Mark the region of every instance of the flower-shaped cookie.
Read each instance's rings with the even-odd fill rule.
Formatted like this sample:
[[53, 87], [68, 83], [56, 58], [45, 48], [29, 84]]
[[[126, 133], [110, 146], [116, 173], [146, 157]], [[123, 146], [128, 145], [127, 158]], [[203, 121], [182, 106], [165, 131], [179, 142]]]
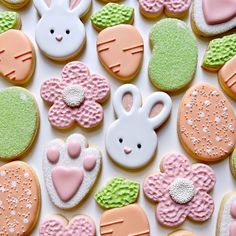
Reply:
[[204, 164], [196, 164], [192, 165], [186, 157], [180, 154], [170, 153], [164, 157], [161, 166], [162, 172], [147, 177], [143, 185], [144, 192], [147, 197], [155, 202], [159, 203], [157, 207], [156, 214], [157, 219], [161, 224], [170, 227], [180, 226], [185, 220], [188, 217], [194, 221], [199, 222], [203, 222], [209, 219], [213, 213], [214, 209], [214, 203], [212, 198], [208, 193], [215, 186], [215, 176], [213, 170], [208, 166]]
[[143, 14], [148, 17], [157, 17], [165, 10], [166, 15], [173, 17], [181, 17], [185, 15], [189, 9], [191, 5], [191, 0], [139, 0], [140, 9]]
[[49, 111], [49, 121], [53, 127], [64, 129], [71, 126], [75, 123], [77, 123], [84, 128], [92, 128], [98, 125], [103, 119], [103, 107], [98, 103], [102, 103], [109, 97], [110, 91], [110, 87], [107, 79], [99, 75], [90, 75], [87, 66], [78, 61], [68, 63], [63, 69], [61, 76], [63, 78], [52, 78], [44, 82], [41, 88], [41, 98], [45, 101], [53, 104]]

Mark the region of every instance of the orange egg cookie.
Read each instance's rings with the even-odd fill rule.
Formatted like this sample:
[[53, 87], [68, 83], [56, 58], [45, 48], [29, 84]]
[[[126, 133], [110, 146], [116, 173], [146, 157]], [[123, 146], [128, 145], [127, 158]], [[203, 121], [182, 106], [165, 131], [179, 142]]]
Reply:
[[128, 81], [134, 78], [137, 74], [141, 66], [143, 57], [144, 49], [144, 43], [142, 37], [138, 31], [134, 26], [128, 25], [117, 25], [119, 26], [110, 27], [105, 29], [99, 33], [97, 40], [97, 50], [99, 58], [101, 62], [108, 72], [116, 78], [123, 81]]
[[173, 232], [167, 236], [195, 236], [192, 232], [183, 230], [179, 230], [174, 232]]
[[236, 118], [232, 106], [223, 93], [219, 91], [213, 86], [204, 82], [189, 89], [184, 96], [179, 108], [178, 127], [179, 138], [183, 146], [189, 153], [193, 157], [200, 160], [211, 162], [221, 160], [229, 156], [232, 152], [236, 143]]
[[40, 189], [37, 177], [36, 176], [30, 166], [23, 162], [17, 161], [1, 166], [0, 169], [0, 230], [0, 235], [9, 236], [26, 236], [31, 235], [30, 233], [34, 226], [37, 221], [40, 210]]
[[117, 208], [104, 212], [101, 218], [100, 227], [100, 232], [101, 236], [105, 236], [109, 235], [116, 236], [149, 236], [150, 234], [150, 229], [148, 220], [146, 215], [142, 208], [137, 205], [138, 204], [134, 204], [121, 208]]
[[0, 75], [9, 81], [14, 84], [23, 84], [27, 82], [32, 76], [34, 72], [35, 68], [35, 54], [33, 46], [29, 38], [22, 32], [18, 30], [8, 30], [0, 35]]
[[235, 55], [232, 59], [227, 62], [226, 63], [220, 70], [218, 73], [218, 77], [220, 84], [226, 93], [234, 99], [236, 100], [236, 57]]

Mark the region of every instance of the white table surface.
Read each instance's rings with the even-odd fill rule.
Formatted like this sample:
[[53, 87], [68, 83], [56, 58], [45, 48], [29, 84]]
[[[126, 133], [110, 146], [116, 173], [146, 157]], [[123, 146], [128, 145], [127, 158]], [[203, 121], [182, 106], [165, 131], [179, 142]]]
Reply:
[[[23, 26], [22, 30], [31, 38], [35, 45], [37, 56], [37, 62], [36, 71], [31, 83], [26, 86], [36, 97], [40, 111], [41, 125], [36, 141], [30, 152], [21, 160], [29, 163], [35, 169], [40, 181], [42, 194], [42, 204], [40, 217], [36, 226], [31, 235], [34, 236], [38, 235], [40, 222], [48, 215], [58, 213], [70, 218], [78, 214], [86, 214], [90, 216], [95, 220], [97, 229], [97, 235], [99, 235], [99, 221], [103, 210], [98, 206], [93, 198], [94, 194], [112, 178], [117, 176], [126, 178], [137, 181], [142, 185], [145, 176], [158, 170], [160, 161], [164, 154], [171, 151], [178, 151], [186, 154], [180, 144], [177, 134], [177, 115], [179, 104], [184, 92], [177, 95], [172, 95], [173, 104], [172, 115], [166, 124], [159, 129], [157, 133], [159, 142], [156, 156], [152, 163], [142, 170], [137, 172], [129, 172], [122, 169], [111, 162], [105, 151], [104, 139], [104, 135], [107, 128], [114, 120], [114, 114], [110, 99], [103, 107], [105, 112], [104, 123], [100, 128], [91, 132], [87, 132], [75, 126], [72, 130], [62, 132], [51, 127], [47, 119], [48, 107], [40, 97], [40, 87], [42, 82], [53, 76], [59, 76], [62, 68], [64, 64], [58, 64], [46, 58], [39, 50], [34, 41], [34, 33], [38, 18], [37, 13], [32, 3], [29, 7], [18, 12], [21, 14]], [[53, 139], [58, 138], [66, 139], [66, 137], [75, 132], [83, 133], [88, 139], [91, 146], [96, 146], [102, 151], [103, 157], [103, 166], [101, 174], [95, 186], [85, 201], [74, 210], [70, 211], [64, 211], [54, 206], [50, 200], [45, 187], [42, 171], [42, 154], [46, 143]], [[203, 224], [192, 223], [188, 219], [181, 228], [192, 230], [198, 236], [214, 236], [219, 206], [222, 198], [226, 193], [235, 189], [235, 181], [230, 172], [228, 158], [224, 161], [211, 165], [215, 172], [217, 179], [216, 185], [212, 193], [215, 203], [215, 210], [212, 219]], [[135, 20], [134, 25], [140, 30], [145, 42], [145, 55], [142, 68], [137, 78], [133, 83], [140, 87], [144, 97], [157, 90], [149, 82], [148, 75], [148, 64], [151, 53], [149, 42], [149, 33], [150, 27], [158, 20], [149, 21], [140, 14], [137, 0], [127, 0], [122, 3], [135, 7]], [[92, 73], [98, 73], [109, 78], [113, 93], [117, 87], [123, 84], [110, 76], [101, 65], [96, 54], [96, 43], [97, 32], [92, 26], [89, 17], [85, 22], [87, 34], [87, 44], [83, 51], [75, 60], [80, 60], [88, 65]], [[171, 229], [165, 229], [158, 224], [155, 218], [155, 210], [156, 206], [147, 200], [144, 196], [141, 188], [140, 194], [138, 202], [144, 209], [148, 217], [151, 228], [151, 236], [165, 236], [173, 230]], [[197, 38], [199, 53], [199, 61], [196, 74], [192, 84], [207, 82], [219, 87], [216, 74], [204, 71], [201, 67], [202, 58], [209, 41]], [[101, 2], [93, 0], [93, 7], [91, 12], [95, 12], [103, 6]], [[4, 80], [0, 80], [0, 87], [1, 89], [12, 85]], [[233, 106], [236, 113], [236, 103], [232, 100], [230, 100]], [[189, 23], [189, 15], [185, 20]], [[0, 6], [1, 10], [5, 9]]]

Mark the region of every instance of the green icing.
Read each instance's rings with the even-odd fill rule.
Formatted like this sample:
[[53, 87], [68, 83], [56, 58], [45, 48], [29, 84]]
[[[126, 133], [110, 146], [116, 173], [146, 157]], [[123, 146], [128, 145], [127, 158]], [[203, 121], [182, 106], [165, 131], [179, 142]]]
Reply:
[[37, 131], [38, 127], [38, 111], [36, 103], [32, 95], [25, 89], [18, 87], [11, 87], [0, 91], [0, 154], [0, 158], [13, 158], [17, 157], [23, 153], [30, 146]]
[[139, 193], [139, 183], [127, 180], [128, 179], [118, 178], [113, 178], [104, 188], [95, 195], [95, 199], [98, 204], [102, 207], [107, 209], [112, 208], [118, 208], [129, 205], [129, 204], [133, 203], [137, 200]]
[[232, 34], [232, 35], [225, 36], [221, 38], [215, 39], [211, 41], [206, 52], [204, 56], [203, 62], [203, 66], [210, 69], [218, 69], [222, 66], [228, 61], [235, 55], [236, 55], [236, 34]]
[[0, 14], [0, 33], [2, 33], [10, 29], [14, 29], [17, 28], [18, 22], [18, 17], [19, 17], [17, 13], [16, 12], [6, 11], [1, 13]]
[[175, 19], [164, 19], [155, 24], [152, 28], [150, 34], [150, 40], [153, 47], [153, 51], [151, 59], [149, 65], [149, 77], [152, 83], [158, 88], [165, 91], [176, 91], [184, 87], [192, 80], [195, 73], [196, 68], [197, 64], [198, 50], [195, 37], [185, 23], [179, 20]]
[[99, 29], [103, 29], [109, 27], [121, 24], [126, 24], [131, 22], [133, 18], [134, 14], [134, 9], [131, 7], [114, 3], [107, 3], [102, 9], [96, 13], [91, 17], [91, 20], [94, 26]]
[[236, 170], [236, 149], [235, 149], [231, 157], [233, 168], [235, 172]]

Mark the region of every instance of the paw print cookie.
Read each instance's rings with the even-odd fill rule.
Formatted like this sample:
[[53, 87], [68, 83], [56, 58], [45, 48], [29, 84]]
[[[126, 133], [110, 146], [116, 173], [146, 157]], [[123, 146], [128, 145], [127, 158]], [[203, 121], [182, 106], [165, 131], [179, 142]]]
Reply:
[[31, 0], [0, 0], [0, 4], [1, 3], [7, 7], [11, 9], [13, 9], [17, 10], [25, 7], [30, 1]]
[[156, 216], [158, 222], [163, 225], [169, 227], [176, 227], [184, 223], [187, 217], [196, 222], [203, 222], [207, 220], [212, 216], [214, 209], [214, 203], [212, 197], [208, 194], [214, 187], [216, 179], [213, 170], [208, 165], [202, 164], [195, 164], [191, 165], [189, 159], [181, 154], [175, 153], [169, 153], [163, 159], [160, 168], [160, 172], [149, 176], [145, 180], [143, 186], [143, 191], [147, 198], [157, 203]]
[[138, 31], [134, 26], [128, 25], [117, 25], [119, 26], [110, 27], [100, 32], [97, 39], [97, 50], [100, 61], [109, 73], [116, 78], [123, 81], [130, 81], [136, 76], [140, 69], [142, 63], [144, 51], [144, 43], [142, 37]]
[[181, 143], [186, 150], [192, 157], [202, 161], [211, 162], [222, 160], [230, 155], [233, 151], [236, 144], [236, 118], [232, 106], [223, 93], [218, 90], [213, 86], [209, 84], [203, 83], [190, 88], [186, 93], [183, 98], [179, 108], [178, 123], [178, 132]]
[[22, 32], [18, 30], [11, 29], [1, 34], [0, 35], [0, 75], [4, 78], [10, 82], [14, 84], [23, 84], [29, 81], [34, 73], [36, 57], [33, 45], [29, 38]]
[[159, 17], [162, 13], [164, 10], [165, 12], [165, 14], [170, 17], [175, 17], [180, 18], [186, 15], [191, 5], [191, 1], [193, 0], [168, 0], [170, 1], [162, 0], [139, 0], [139, 4], [141, 13], [145, 16], [149, 18]]
[[67, 64], [63, 69], [61, 74], [61, 78], [52, 78], [44, 82], [41, 88], [41, 96], [43, 100], [51, 104], [53, 104], [49, 110], [48, 119], [52, 126], [56, 128], [63, 129], [71, 127], [75, 123], [86, 129], [90, 129], [99, 125], [103, 119], [103, 109], [101, 104], [107, 100], [110, 94], [110, 87], [107, 79], [102, 76], [94, 74], [90, 76], [89, 70], [86, 65], [78, 61], [74, 61]]
[[86, 138], [79, 134], [73, 134], [67, 138], [66, 143], [59, 139], [55, 139], [48, 144], [43, 157], [43, 170], [47, 191], [53, 203], [58, 207], [62, 209], [69, 209], [78, 205], [85, 197], [93, 186], [99, 175], [102, 162], [101, 152], [94, 148], [89, 148]]
[[226, 32], [236, 27], [236, 2], [233, 0], [194, 0], [192, 11], [191, 18], [193, 29], [196, 33], [202, 36], [208, 37], [218, 35]]
[[38, 219], [39, 214], [40, 210], [41, 199], [40, 194], [40, 189], [38, 180], [34, 172], [30, 166], [23, 162], [18, 161], [3, 165], [0, 168], [0, 230], [0, 234], [6, 236], [20, 236], [31, 235], [31, 232]]
[[39, 13], [41, 17], [37, 26], [35, 36], [36, 42], [39, 47], [44, 54], [50, 58], [56, 61], [61, 61], [68, 60], [77, 55], [80, 51], [85, 43], [86, 37], [85, 27], [81, 21], [80, 18], [86, 14], [89, 9], [91, 4], [91, 0], [34, 0], [34, 4]]
[[171, 98], [166, 94], [162, 92], [157, 92], [150, 95], [142, 106], [142, 99], [141, 94], [138, 88], [131, 84], [127, 84], [118, 88], [113, 98], [113, 106], [118, 119], [114, 122], [113, 122], [107, 131], [105, 143], [106, 145], [106, 149], [110, 157], [114, 162], [123, 167], [129, 169], [138, 169], [146, 165], [153, 157], [157, 148], [157, 138], [155, 130], [165, 122], [170, 114], [172, 105]]
[[84, 215], [80, 215], [76, 216], [69, 221], [65, 218], [59, 215], [52, 215], [45, 219], [40, 228], [40, 231], [39, 236], [52, 236], [61, 235], [82, 236], [95, 236], [96, 234], [96, 229], [95, 225], [93, 221], [90, 217]]

